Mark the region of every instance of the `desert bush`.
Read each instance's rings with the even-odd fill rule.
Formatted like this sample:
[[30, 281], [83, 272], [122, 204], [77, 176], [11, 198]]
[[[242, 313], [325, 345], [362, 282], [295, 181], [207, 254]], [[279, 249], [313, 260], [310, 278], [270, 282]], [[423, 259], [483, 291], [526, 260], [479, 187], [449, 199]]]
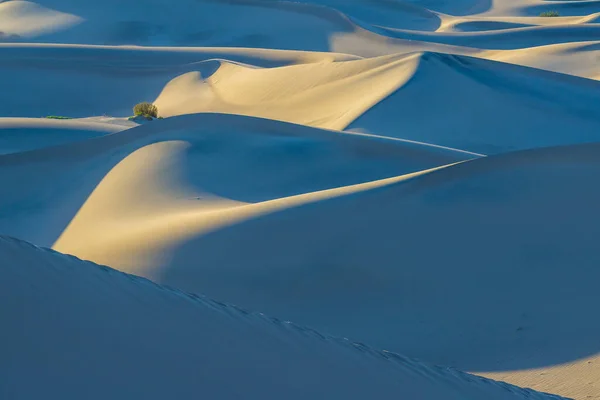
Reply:
[[559, 15], [560, 14], [556, 11], [545, 11], [547, 12], [542, 12], [540, 15], [540, 17], [558, 17]]
[[154, 104], [146, 102], [144, 102], [137, 104], [133, 109], [134, 115], [137, 116], [141, 116], [157, 118], [158, 116], [158, 109]]

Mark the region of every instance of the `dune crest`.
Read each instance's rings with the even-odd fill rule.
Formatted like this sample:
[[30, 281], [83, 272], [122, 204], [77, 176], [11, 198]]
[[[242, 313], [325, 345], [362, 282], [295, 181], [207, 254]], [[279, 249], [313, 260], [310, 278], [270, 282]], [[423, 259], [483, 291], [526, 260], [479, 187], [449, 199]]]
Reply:
[[390, 56], [371, 59], [325, 63], [314, 63], [267, 69], [258, 68], [213, 60], [211, 65], [206, 65], [206, 76], [199, 72], [191, 72], [176, 78], [168, 83], [154, 102], [165, 116], [204, 112], [221, 112], [254, 116], [303, 124], [328, 129], [343, 129], [368, 109], [409, 80], [418, 65], [418, 55], [404, 57]]
[[[598, 145], [577, 145], [480, 158], [422, 174], [307, 203], [298, 203], [244, 220], [239, 220], [200, 235], [183, 237], [181, 241], [163, 248], [154, 262], [144, 259], [152, 268], [133, 267], [124, 249], [120, 260], [111, 259], [111, 264], [166, 284], [260, 310], [276, 316], [284, 315], [333, 335], [339, 334], [428, 361], [513, 381], [541, 390], [576, 398], [594, 394], [594, 385], [578, 386], [580, 381], [596, 382], [599, 374], [592, 357], [600, 350], [595, 339], [600, 331], [599, 321], [589, 318], [599, 298], [593, 287], [598, 278], [597, 257], [592, 256], [599, 225], [586, 223], [600, 198], [600, 191], [587, 183], [600, 172]], [[138, 260], [149, 253], [130, 245]], [[105, 258], [106, 250], [81, 255]], [[546, 369], [553, 379], [544, 378]], [[223, 249], [236, 248], [235, 254]]]

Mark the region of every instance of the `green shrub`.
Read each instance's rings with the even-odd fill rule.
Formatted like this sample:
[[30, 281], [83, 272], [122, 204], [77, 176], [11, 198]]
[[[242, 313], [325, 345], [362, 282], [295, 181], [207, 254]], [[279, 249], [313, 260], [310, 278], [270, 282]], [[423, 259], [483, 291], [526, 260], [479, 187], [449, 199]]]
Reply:
[[137, 116], [142, 116], [156, 118], [158, 117], [158, 109], [154, 104], [146, 102], [144, 102], [137, 104], [133, 109], [134, 115]]
[[72, 119], [71, 117], [61, 116], [57, 116], [49, 115], [51, 116], [47, 116], [44, 118], [51, 119], [58, 119], [63, 120], [68, 119]]
[[558, 17], [559, 15], [560, 14], [556, 11], [545, 11], [547, 12], [542, 12], [540, 15], [540, 17]]

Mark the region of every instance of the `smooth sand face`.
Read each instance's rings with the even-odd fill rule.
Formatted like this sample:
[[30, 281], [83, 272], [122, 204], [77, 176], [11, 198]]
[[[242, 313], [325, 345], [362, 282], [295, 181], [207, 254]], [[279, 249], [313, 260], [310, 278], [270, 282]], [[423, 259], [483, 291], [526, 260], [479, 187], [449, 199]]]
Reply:
[[[143, 2], [59, 0], [0, 1], [0, 234], [9, 235], [182, 289], [423, 360], [580, 400], [600, 398], [597, 303], [598, 189], [600, 74], [600, 1], [495, 0], [302, 0], [297, 2], [161, 0]], [[495, 394], [442, 385], [437, 393], [419, 385], [401, 392], [392, 385], [382, 393], [419, 398], [494, 398]], [[165, 120], [128, 121], [133, 104], [153, 100]], [[27, 278], [35, 282], [37, 263], [32, 263]], [[175, 373], [164, 380], [166, 390], [177, 381]], [[559, 17], [540, 17], [546, 11], [558, 11]], [[44, 290], [55, 296], [58, 290], [48, 283]], [[118, 291], [111, 283], [97, 290]], [[80, 279], [68, 272], [60, 279]], [[27, 251], [14, 262], [26, 262]], [[74, 293], [65, 302], [78, 301]], [[46, 119], [53, 115], [72, 119]]]
[[75, 15], [61, 12], [45, 7], [37, 3], [26, 1], [5, 1], [0, 4], [0, 27], [2, 27], [2, 38], [10, 40], [21, 39], [27, 39], [45, 35], [62, 30], [66, 30], [82, 22], [83, 19]]
[[[5, 303], [14, 306], [0, 310], [4, 341], [12, 345], [3, 346], [0, 372], [4, 378], [0, 390], [3, 397], [17, 400], [47, 397], [102, 399], [127, 399], [132, 397], [159, 400], [173, 396], [192, 397], [198, 392], [208, 397], [230, 400], [242, 398], [279, 399], [333, 398], [362, 399], [372, 396], [382, 399], [409, 398], [461, 400], [465, 398], [495, 400], [555, 400], [555, 397], [439, 367], [432, 367], [393, 353], [380, 351], [342, 339], [328, 337], [310, 329], [260, 314], [251, 314], [237, 307], [157, 285], [147, 280], [37, 247], [13, 238], [0, 236], [0, 258], [7, 263], [0, 270], [0, 289]], [[37, 385], [26, 384], [34, 377]]]
[[202, 112], [219, 112], [257, 116], [330, 129], [344, 129], [354, 120], [408, 81], [417, 69], [419, 59], [418, 55], [390, 56], [352, 61], [314, 63], [267, 69], [221, 62], [216, 60], [205, 66], [205, 75], [202, 70], [185, 74], [176, 78], [167, 84], [154, 103], [168, 116]]

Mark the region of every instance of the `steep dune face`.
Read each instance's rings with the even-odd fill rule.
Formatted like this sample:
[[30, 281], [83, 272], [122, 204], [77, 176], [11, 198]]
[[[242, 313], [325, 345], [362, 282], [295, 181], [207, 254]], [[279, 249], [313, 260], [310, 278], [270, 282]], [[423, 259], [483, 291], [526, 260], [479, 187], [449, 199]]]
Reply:
[[600, 87], [597, 82], [573, 78], [474, 58], [433, 53], [427, 53], [420, 58], [419, 65], [411, 79], [391, 95], [367, 111], [349, 126], [350, 130], [373, 131], [383, 135], [416, 140], [487, 154], [499, 153], [504, 151], [599, 140], [600, 117], [595, 111], [600, 98]]
[[202, 112], [221, 112], [256, 116], [330, 129], [344, 129], [355, 119], [409, 80], [418, 65], [418, 55], [405, 56], [389, 56], [371, 59], [325, 63], [315, 63], [265, 69], [216, 61], [204, 65], [204, 71], [191, 72], [178, 77], [167, 84], [155, 102], [165, 116]]
[[[44, 397], [103, 399], [128, 399], [134, 397], [161, 399], [174, 396], [189, 397], [201, 393], [208, 397], [224, 399], [250, 398], [273, 399], [279, 398], [300, 399], [321, 397], [359, 399], [375, 396], [382, 399], [402, 397], [429, 399], [554, 399], [558, 398], [438, 367], [430, 367], [394, 354], [374, 351], [363, 345], [326, 337], [308, 329], [260, 315], [253, 315], [234, 307], [159, 286], [149, 281], [2, 236], [0, 240], [0, 289], [5, 307], [0, 308], [0, 322], [3, 328], [0, 393], [3, 398], [26, 399]], [[33, 375], [37, 384], [29, 384]]]
[[[114, 244], [114, 228], [125, 236], [137, 230], [120, 230], [128, 214], [141, 223], [165, 216], [165, 234], [156, 236], [158, 240], [169, 239], [169, 215], [191, 214], [181, 222], [190, 224], [193, 232], [201, 219], [190, 212], [202, 211], [207, 204], [213, 206], [213, 199], [223, 198], [245, 203], [255, 203], [396, 176], [476, 157], [476, 154], [395, 140], [323, 130], [261, 119], [230, 115], [200, 114], [158, 121], [116, 134], [57, 148], [0, 157], [2, 184], [15, 189], [2, 196], [2, 231], [51, 246], [86, 201], [101, 209], [88, 212], [98, 224], [115, 222], [118, 226], [89, 231], [85, 222], [72, 224], [78, 227], [65, 236], [78, 245], [68, 248], [85, 250], [89, 244], [80, 234], [101, 235]], [[99, 245], [94, 247], [107, 256], [117, 253]], [[142, 215], [146, 205], [152, 210]], [[219, 218], [227, 218], [217, 215], [212, 218], [218, 223]], [[131, 214], [130, 209], [136, 209], [141, 212]]]
[[[368, 132], [442, 145], [487, 154], [537, 147], [599, 140], [600, 119], [594, 109], [600, 99], [598, 83], [548, 73], [465, 57], [433, 53], [417, 53], [404, 56], [387, 56], [370, 59], [263, 69], [215, 61], [203, 64], [203, 70], [182, 75], [167, 84], [155, 102], [166, 115], [209, 111], [253, 115], [320, 127]], [[474, 135], [475, 126], [487, 127]], [[574, 133], [572, 126], [579, 127]]]
[[[340, 334], [429, 361], [472, 371], [514, 371], [552, 367], [554, 380], [532, 375], [518, 382], [538, 389], [577, 397], [593, 393], [593, 386], [576, 386], [582, 375], [591, 383], [599, 379], [594, 363], [576, 361], [598, 353], [597, 339], [600, 329], [597, 319], [589, 318], [600, 298], [594, 286], [598, 276], [595, 238], [600, 232], [593, 210], [600, 200], [600, 191], [592, 183], [600, 173], [599, 148], [596, 144], [514, 153], [471, 161], [398, 182], [390, 182], [334, 198], [278, 209], [196, 235], [180, 236], [180, 242], [166, 245], [155, 260], [152, 268], [133, 267], [126, 251], [116, 250], [122, 260], [111, 259], [112, 264], [163, 283], [295, 320], [333, 334]], [[147, 254], [131, 243], [126, 246], [137, 258]], [[89, 258], [101, 257], [107, 252], [97, 251]], [[511, 383], [510, 372], [501, 375]], [[59, 243], [59, 250], [72, 251]]]

